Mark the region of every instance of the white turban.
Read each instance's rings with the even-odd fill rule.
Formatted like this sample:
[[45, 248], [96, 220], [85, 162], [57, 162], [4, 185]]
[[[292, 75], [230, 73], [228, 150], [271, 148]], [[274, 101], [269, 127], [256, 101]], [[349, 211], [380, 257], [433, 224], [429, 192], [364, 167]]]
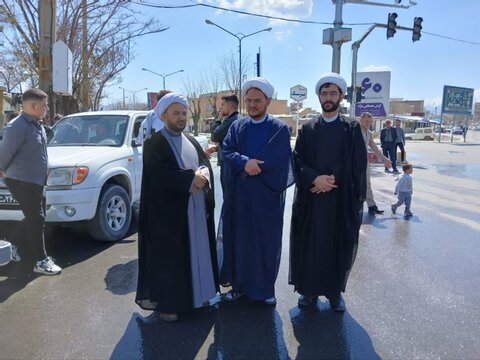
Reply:
[[165, 112], [170, 105], [174, 103], [178, 103], [182, 105], [186, 108], [188, 108], [188, 102], [184, 96], [178, 93], [173, 93], [173, 92], [165, 95], [160, 99], [155, 108], [155, 113], [161, 120], [161, 115]]
[[318, 96], [320, 92], [320, 88], [325, 84], [330, 83], [337, 85], [344, 95], [346, 94], [347, 90], [347, 84], [344, 78], [337, 73], [330, 72], [332, 73], [327, 73], [322, 75], [320, 79], [317, 83], [316, 86], [315, 91], [317, 95]]
[[256, 88], [263, 92], [266, 96], [266, 97], [270, 99], [273, 97], [274, 93], [274, 88], [265, 78], [261, 77], [252, 77], [254, 78], [247, 79], [244, 83], [242, 87], [242, 96], [246, 96], [246, 94], [250, 88]]

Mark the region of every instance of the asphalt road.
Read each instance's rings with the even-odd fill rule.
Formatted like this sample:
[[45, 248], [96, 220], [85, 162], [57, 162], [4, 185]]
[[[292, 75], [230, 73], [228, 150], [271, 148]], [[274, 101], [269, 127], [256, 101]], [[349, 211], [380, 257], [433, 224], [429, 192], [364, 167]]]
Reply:
[[[321, 298], [316, 307], [300, 310], [297, 306], [297, 295], [288, 284], [288, 239], [292, 192], [289, 188], [285, 217], [283, 256], [276, 287], [278, 303], [273, 309], [241, 299], [237, 302], [224, 304], [182, 315], [179, 323], [165, 324], [153, 313], [141, 310], [134, 302], [137, 272], [137, 246], [135, 233], [116, 244], [97, 243], [81, 232], [56, 228], [48, 238], [48, 250], [64, 268], [63, 274], [55, 277], [31, 275], [29, 264], [10, 264], [0, 268], [0, 359], [190, 359], [197, 358], [230, 359], [292, 358], [303, 359], [480, 359], [480, 220], [480, 144], [407, 142], [408, 161], [414, 162], [414, 191], [412, 205], [413, 218], [403, 219], [400, 209], [395, 216], [388, 209], [394, 198], [395, 176], [383, 172], [383, 167], [374, 165], [372, 177], [374, 192], [379, 207], [387, 210], [384, 215], [374, 217], [364, 215], [358, 254], [345, 295], [347, 310], [343, 315], [332, 312], [325, 299]], [[8, 224], [1, 224], [0, 233], [8, 230]]]

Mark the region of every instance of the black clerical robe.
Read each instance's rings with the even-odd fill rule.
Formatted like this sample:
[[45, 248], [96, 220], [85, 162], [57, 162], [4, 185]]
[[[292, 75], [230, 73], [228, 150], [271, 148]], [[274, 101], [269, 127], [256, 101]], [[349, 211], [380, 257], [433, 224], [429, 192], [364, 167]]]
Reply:
[[[296, 188], [292, 212], [290, 244], [290, 267], [289, 282], [295, 286], [295, 290], [304, 295], [312, 296], [319, 295], [334, 297], [345, 290], [347, 279], [356, 255], [359, 231], [362, 219], [362, 208], [366, 193], [366, 180], [367, 154], [359, 124], [355, 122], [351, 123], [339, 116], [335, 121], [327, 123], [320, 117], [307, 122], [299, 132], [294, 153], [296, 176]], [[320, 175], [333, 175], [339, 188], [323, 193], [315, 194], [310, 191], [314, 179]]]
[[[181, 169], [172, 148], [162, 132], [158, 132], [144, 142], [142, 186], [139, 219], [138, 245], [139, 251], [139, 269], [136, 300], [137, 304], [144, 309], [176, 313], [193, 309], [192, 280], [188, 220], [188, 206], [192, 182], [194, 178], [194, 171], [189, 169]], [[214, 200], [213, 173], [208, 159], [200, 146], [193, 137], [184, 134], [194, 146], [199, 158], [199, 165], [207, 166], [210, 172], [210, 189], [206, 190], [206, 209], [209, 244], [216, 289], [218, 290], [218, 275], [216, 251], [214, 220]]]

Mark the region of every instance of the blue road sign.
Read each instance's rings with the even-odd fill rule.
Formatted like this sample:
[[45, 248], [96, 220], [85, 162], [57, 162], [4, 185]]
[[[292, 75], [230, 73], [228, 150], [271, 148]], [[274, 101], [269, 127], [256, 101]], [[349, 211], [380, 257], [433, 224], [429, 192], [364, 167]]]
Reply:
[[473, 100], [474, 94], [474, 89], [457, 87], [453, 86], [449, 86], [445, 85], [443, 93], [442, 110], [442, 114], [455, 114], [472, 115]]

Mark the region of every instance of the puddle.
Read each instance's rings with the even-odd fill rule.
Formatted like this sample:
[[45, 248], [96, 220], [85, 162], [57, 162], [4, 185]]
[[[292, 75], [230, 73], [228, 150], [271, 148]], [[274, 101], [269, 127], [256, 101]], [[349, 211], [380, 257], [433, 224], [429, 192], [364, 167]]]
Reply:
[[476, 164], [431, 164], [436, 169], [438, 173], [442, 175], [446, 175], [461, 178], [475, 180], [480, 181], [480, 165]]

